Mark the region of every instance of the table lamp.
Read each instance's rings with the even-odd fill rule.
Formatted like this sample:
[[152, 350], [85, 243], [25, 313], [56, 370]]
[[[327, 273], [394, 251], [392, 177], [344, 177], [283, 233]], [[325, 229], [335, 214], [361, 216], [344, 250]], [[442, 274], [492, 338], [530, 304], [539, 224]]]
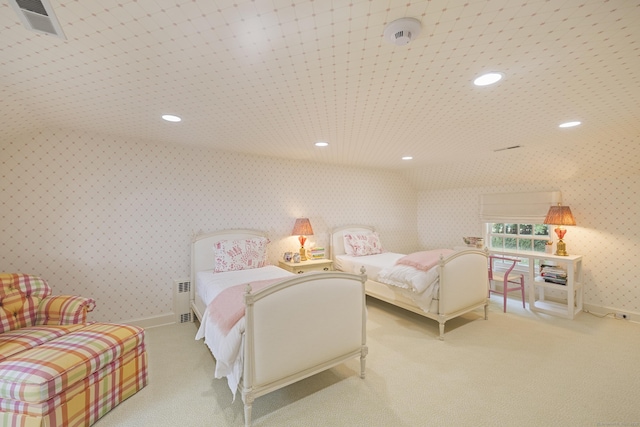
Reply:
[[306, 240], [306, 236], [313, 235], [313, 231], [310, 222], [308, 218], [298, 218], [295, 223], [291, 235], [299, 235], [298, 239], [301, 245], [300, 252], [300, 257], [301, 261], [307, 261], [306, 252], [304, 246]]
[[555, 232], [559, 238], [555, 255], [563, 256], [567, 256], [566, 245], [562, 240], [567, 230], [562, 227], [565, 226], [575, 226], [576, 224], [575, 220], [569, 207], [567, 206], [561, 206], [559, 202], [558, 206], [552, 206], [549, 210], [543, 224], [556, 225]]

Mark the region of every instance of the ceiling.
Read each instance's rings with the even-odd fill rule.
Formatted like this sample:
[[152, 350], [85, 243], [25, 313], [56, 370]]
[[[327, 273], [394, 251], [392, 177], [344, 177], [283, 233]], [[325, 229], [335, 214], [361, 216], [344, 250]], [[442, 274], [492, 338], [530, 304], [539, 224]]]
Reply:
[[[27, 31], [6, 1], [0, 4], [0, 104], [4, 140], [46, 128], [67, 129], [149, 141], [348, 166], [397, 170], [420, 189], [513, 182], [555, 170], [559, 179], [601, 175], [640, 172], [640, 2], [629, 0], [438, 0], [408, 2], [391, 0], [180, 0], [50, 1], [67, 39]], [[386, 24], [404, 16], [419, 19], [422, 32], [407, 46], [395, 46], [382, 38]], [[506, 78], [491, 87], [474, 87], [472, 80], [486, 71], [502, 71]], [[170, 124], [160, 118], [165, 113], [180, 115], [183, 122]], [[578, 119], [583, 125], [569, 129], [558, 129], [559, 123]], [[328, 148], [314, 147], [316, 141], [328, 141]], [[522, 148], [494, 152], [517, 144]]]

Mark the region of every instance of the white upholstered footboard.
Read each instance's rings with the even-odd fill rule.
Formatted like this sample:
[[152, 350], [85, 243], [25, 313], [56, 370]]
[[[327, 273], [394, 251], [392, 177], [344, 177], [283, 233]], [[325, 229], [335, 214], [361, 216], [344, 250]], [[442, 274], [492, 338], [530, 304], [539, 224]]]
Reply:
[[450, 319], [482, 307], [484, 308], [484, 318], [487, 319], [488, 303], [488, 281], [487, 262], [488, 252], [479, 250], [467, 250], [458, 252], [439, 262], [439, 279], [440, 283], [437, 319], [440, 325], [440, 332], [439, 339], [443, 339], [445, 322]]
[[365, 358], [367, 354], [366, 337], [366, 312], [364, 286], [366, 276], [343, 273], [331, 272], [327, 273], [309, 273], [289, 279], [255, 293], [245, 293], [246, 313], [246, 322], [244, 356], [244, 370], [241, 394], [245, 407], [245, 425], [250, 425], [252, 403], [255, 398], [332, 367], [354, 357], [361, 357], [361, 378], [365, 376]]
[[[488, 305], [488, 266], [487, 261], [488, 251], [472, 249], [454, 253], [439, 263], [439, 291], [438, 298], [432, 301], [429, 311], [425, 312], [400, 289], [374, 280], [368, 280], [365, 285], [367, 295], [421, 315], [439, 322], [439, 339], [444, 340], [444, 326], [446, 321], [479, 308], [484, 307], [484, 318], [487, 319]], [[365, 225], [351, 225], [333, 229], [331, 236], [331, 255], [335, 262], [338, 256], [344, 254], [343, 234], [347, 231], [352, 232], [372, 232], [375, 228]]]
[[484, 311], [484, 320], [488, 318], [488, 291], [487, 256], [484, 251], [476, 250], [458, 252], [440, 263], [439, 294], [438, 299], [433, 299], [428, 313], [426, 312], [397, 288], [380, 282], [370, 280], [366, 282], [366, 294], [378, 299], [439, 322], [439, 339], [444, 340], [445, 323], [449, 320], [482, 307]]
[[[245, 325], [243, 355], [243, 371], [240, 389], [245, 408], [245, 425], [249, 426], [251, 422], [251, 407], [255, 398], [325, 370], [355, 357], [360, 357], [360, 376], [364, 378], [366, 351], [366, 310], [364, 284], [367, 276], [335, 272], [299, 274], [253, 293], [249, 288], [245, 294]], [[200, 321], [205, 311], [205, 303], [195, 290], [197, 272], [214, 269], [215, 262], [213, 244], [223, 240], [239, 240], [265, 236], [262, 231], [239, 229], [219, 231], [192, 237], [191, 307]]]

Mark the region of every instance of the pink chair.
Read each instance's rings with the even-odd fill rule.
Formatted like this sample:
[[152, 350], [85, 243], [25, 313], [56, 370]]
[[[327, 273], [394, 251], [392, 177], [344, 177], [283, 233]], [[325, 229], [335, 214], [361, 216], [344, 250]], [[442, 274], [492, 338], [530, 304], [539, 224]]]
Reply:
[[[521, 260], [498, 255], [489, 255], [489, 268], [488, 272], [489, 278], [489, 296], [494, 293], [503, 295], [504, 312], [506, 312], [507, 304], [507, 296], [508, 292], [519, 290], [521, 291], [523, 308], [525, 308], [524, 274], [512, 273], [512, 271], [516, 265]], [[505, 263], [505, 265], [510, 265], [506, 271], [502, 272], [498, 272], [494, 271], [494, 260], [499, 260]], [[493, 286], [495, 282], [502, 282], [502, 291], [495, 290]]]

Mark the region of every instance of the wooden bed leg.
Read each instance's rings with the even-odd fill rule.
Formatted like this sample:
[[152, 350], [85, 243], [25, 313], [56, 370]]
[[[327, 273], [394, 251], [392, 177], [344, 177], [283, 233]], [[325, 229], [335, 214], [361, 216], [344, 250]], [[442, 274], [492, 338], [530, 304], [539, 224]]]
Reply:
[[246, 399], [244, 402], [244, 413], [245, 427], [250, 427], [251, 425], [252, 408], [252, 404], [254, 399], [253, 395], [248, 395], [247, 397], [246, 395]]
[[245, 427], [250, 427], [251, 425], [251, 419], [252, 405], [250, 404], [245, 404], [244, 407], [244, 413], [245, 423]]
[[363, 346], [361, 352], [360, 362], [361, 366], [361, 371], [360, 376], [363, 380], [364, 379], [366, 374], [365, 373], [366, 357], [368, 353], [368, 348], [367, 346]]
[[485, 304], [484, 309], [484, 320], [488, 320], [488, 304]]
[[443, 341], [444, 339], [444, 333], [445, 325], [442, 321], [440, 324], [439, 322], [439, 340]]

